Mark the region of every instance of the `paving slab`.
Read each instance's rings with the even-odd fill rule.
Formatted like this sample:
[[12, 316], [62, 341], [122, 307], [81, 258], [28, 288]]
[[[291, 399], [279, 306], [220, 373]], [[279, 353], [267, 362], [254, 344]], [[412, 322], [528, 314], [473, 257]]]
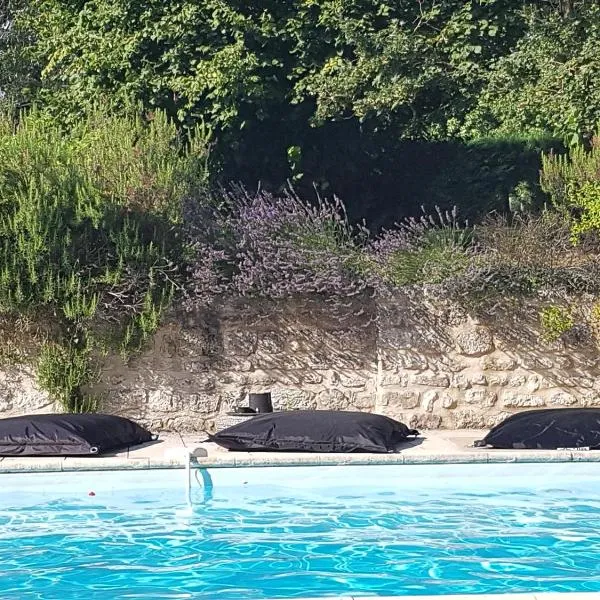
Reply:
[[174, 432], [161, 432], [157, 441], [136, 446], [103, 456], [55, 457], [6, 457], [0, 460], [0, 473], [27, 471], [54, 471], [134, 469], [157, 469], [184, 468], [188, 462], [190, 454], [194, 454], [193, 462], [202, 467], [301, 466], [392, 464], [407, 465], [430, 464], [559, 462], [600, 462], [600, 452], [529, 450], [497, 450], [486, 448], [474, 448], [473, 443], [486, 435], [485, 430], [434, 430], [423, 432], [421, 437], [409, 443], [396, 454], [340, 454], [269, 452], [230, 452], [213, 443], [205, 441], [208, 437], [202, 433], [181, 434]]

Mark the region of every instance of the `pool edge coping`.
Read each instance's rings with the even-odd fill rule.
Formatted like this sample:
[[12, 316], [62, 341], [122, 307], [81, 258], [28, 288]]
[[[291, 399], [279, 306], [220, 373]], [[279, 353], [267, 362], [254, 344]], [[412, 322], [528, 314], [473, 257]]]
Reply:
[[364, 596], [366, 595], [354, 596], [351, 594], [321, 597], [299, 598], [295, 600], [591, 600], [594, 598], [600, 598], [600, 592], [522, 592], [520, 593], [471, 594], [445, 595], [422, 595], [400, 596]]
[[[571, 451], [503, 451], [499, 450], [456, 454], [357, 454], [353, 455], [315, 454], [306, 454], [290, 456], [269, 456], [252, 453], [236, 453], [208, 456], [192, 457], [192, 468], [283, 467], [397, 465], [422, 465], [540, 463], [600, 462], [600, 453]], [[54, 472], [170, 469], [185, 469], [191, 450], [185, 449], [173, 454], [167, 458], [123, 457], [4, 457], [0, 462], [0, 474], [26, 472]]]

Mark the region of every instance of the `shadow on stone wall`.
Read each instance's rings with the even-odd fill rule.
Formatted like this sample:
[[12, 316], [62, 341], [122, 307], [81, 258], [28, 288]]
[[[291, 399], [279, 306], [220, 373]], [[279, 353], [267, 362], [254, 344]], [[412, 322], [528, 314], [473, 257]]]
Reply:
[[422, 292], [418, 294], [399, 293], [380, 306], [378, 349], [381, 360], [381, 370], [378, 388], [380, 400], [378, 408], [417, 427], [490, 427], [517, 410], [547, 407], [600, 405], [600, 386], [597, 382], [600, 364], [597, 358], [597, 343], [591, 332], [581, 325], [551, 344], [545, 341], [540, 333], [539, 302], [520, 302], [512, 306], [504, 305], [488, 313], [475, 316], [454, 305], [430, 297]]
[[[358, 298], [342, 310], [317, 301], [287, 303], [239, 301], [209, 312], [173, 313], [155, 337], [149, 349], [126, 365], [118, 356], [107, 359], [100, 383], [93, 391], [103, 396], [103, 410], [130, 416], [158, 430], [201, 431], [214, 429], [217, 416], [247, 402], [247, 393], [271, 391], [275, 409], [326, 409], [373, 411], [392, 416], [418, 428], [487, 428], [516, 411], [541, 407], [600, 406], [600, 363], [593, 334], [581, 326], [552, 344], [544, 342], [539, 331], [539, 304], [522, 302], [476, 316], [437, 297], [433, 289], [415, 293], [402, 292], [377, 303], [368, 297]], [[0, 410], [6, 415], [38, 410], [50, 404], [46, 396], [35, 388], [33, 375], [26, 370], [0, 368], [0, 391], [4, 388], [6, 401]]]
[[280, 304], [248, 301], [231, 303], [217, 311], [175, 314], [155, 337], [152, 349], [126, 367], [116, 358], [107, 361], [100, 391], [106, 399], [105, 409], [131, 415], [161, 429], [212, 430], [216, 416], [245, 403], [249, 392], [272, 391], [275, 409], [330, 408], [357, 410], [374, 410], [376, 402], [377, 352], [377, 330], [375, 326], [375, 305], [366, 297], [349, 304], [342, 312], [315, 301]]

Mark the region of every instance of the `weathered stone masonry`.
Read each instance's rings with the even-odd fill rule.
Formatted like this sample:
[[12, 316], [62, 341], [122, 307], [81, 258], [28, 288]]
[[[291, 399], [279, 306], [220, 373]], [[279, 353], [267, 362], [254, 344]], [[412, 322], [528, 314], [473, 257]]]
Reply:
[[[177, 314], [170, 317], [144, 353], [126, 365], [116, 356], [105, 361], [100, 384], [93, 390], [103, 398], [103, 410], [130, 416], [156, 429], [187, 431], [213, 429], [216, 416], [246, 401], [247, 392], [271, 391], [276, 409], [325, 408], [373, 411], [395, 417], [415, 427], [430, 428], [488, 427], [518, 410], [543, 407], [600, 406], [600, 360], [592, 337], [581, 331], [552, 344], [542, 342], [537, 324], [537, 307], [522, 304], [482, 321], [455, 307], [428, 300], [426, 295], [416, 300], [401, 294], [382, 304], [367, 300], [352, 309], [352, 318], [335, 318], [327, 307], [300, 302], [282, 307], [235, 303], [215, 314]], [[12, 367], [0, 372], [0, 416], [54, 409], [45, 394], [37, 389], [30, 369]]]

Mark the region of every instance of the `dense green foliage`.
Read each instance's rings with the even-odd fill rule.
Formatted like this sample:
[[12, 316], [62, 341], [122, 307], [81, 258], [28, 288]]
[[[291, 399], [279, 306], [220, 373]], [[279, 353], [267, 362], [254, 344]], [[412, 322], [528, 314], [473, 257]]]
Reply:
[[600, 143], [597, 137], [593, 137], [590, 150], [580, 146], [573, 148], [568, 157], [551, 154], [543, 157], [542, 185], [556, 207], [577, 217], [573, 227], [574, 239], [578, 239], [582, 233], [600, 231]]
[[206, 152], [200, 135], [185, 151], [164, 114], [157, 112], [150, 119], [113, 117], [96, 110], [86, 119], [79, 121], [66, 136], [47, 114], [34, 113], [16, 125], [6, 114], [0, 121], [0, 312], [56, 322], [57, 331], [46, 343], [40, 358], [40, 382], [69, 409], [82, 408], [81, 387], [93, 377], [93, 352], [102, 350], [110, 339], [124, 354], [133, 350], [157, 328], [159, 316], [175, 291], [182, 249], [175, 227], [181, 220], [181, 199], [202, 190], [205, 180]]
[[[27, 84], [20, 97], [37, 101], [63, 122], [78, 116], [92, 100], [104, 95], [118, 106], [140, 101], [147, 109], [161, 108], [184, 129], [201, 122], [213, 135], [213, 176], [278, 189], [290, 177], [302, 194], [316, 184], [323, 193], [343, 196], [352, 215], [387, 220], [413, 213], [422, 203], [428, 207], [459, 205], [464, 214], [485, 213], [490, 207], [504, 209], [515, 186], [523, 182], [538, 196], [539, 148], [588, 137], [600, 116], [600, 88], [597, 75], [600, 22], [597, 3], [584, 0], [482, 0], [399, 2], [364, 0], [282, 0], [262, 2], [231, 0], [175, 0], [169, 3], [122, 0], [23, 0], [26, 11], [15, 11], [12, 80], [20, 67], [28, 72], [20, 80], [29, 83], [32, 73], [39, 73], [37, 85]], [[8, 85], [5, 70], [0, 75], [0, 89]]]
[[526, 135], [538, 135], [542, 132], [561, 137], [571, 144], [576, 144], [591, 137], [600, 119], [600, 5], [593, 2], [578, 2], [569, 16], [553, 11], [531, 9], [525, 13], [528, 21], [526, 32], [514, 49], [493, 64], [475, 109], [467, 118], [464, 127], [465, 134], [471, 137], [489, 134], [493, 131], [510, 133], [519, 131]]
[[572, 329], [575, 325], [575, 321], [570, 311], [562, 307], [553, 305], [543, 309], [540, 315], [540, 319], [544, 334], [545, 339], [550, 342], [556, 341], [562, 335]]

